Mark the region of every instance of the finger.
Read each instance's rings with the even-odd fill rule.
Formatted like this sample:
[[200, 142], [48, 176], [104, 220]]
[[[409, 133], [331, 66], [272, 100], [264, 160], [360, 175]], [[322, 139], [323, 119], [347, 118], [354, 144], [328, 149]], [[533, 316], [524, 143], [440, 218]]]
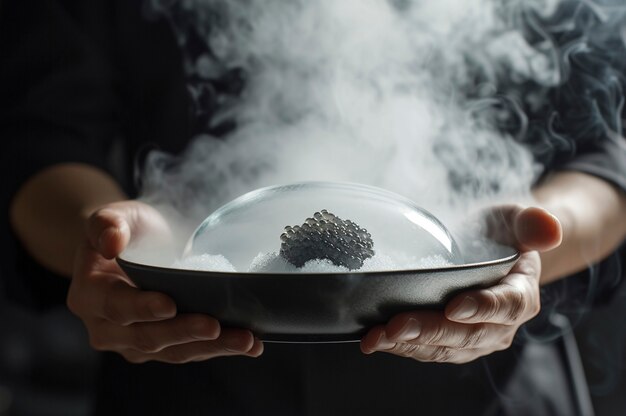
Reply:
[[442, 346], [437, 346], [401, 343], [397, 343], [393, 348], [381, 352], [388, 353], [402, 357], [409, 358], [422, 362], [433, 362], [442, 363], [461, 364], [470, 362], [482, 356], [489, 354], [492, 351], [481, 349], [458, 349]]
[[139, 322], [149, 322], [170, 319], [176, 315], [176, 306], [173, 300], [164, 294], [157, 292], [148, 292], [132, 287], [115, 276], [108, 278], [104, 276], [100, 276], [91, 289], [98, 294], [93, 298], [99, 303], [91, 306], [97, 316], [118, 325], [128, 325]]
[[101, 255], [108, 259], [112, 259], [121, 253], [127, 245], [131, 237], [131, 228], [126, 217], [129, 215], [128, 209], [115, 208], [104, 208], [95, 212], [89, 219], [87, 225], [87, 235], [92, 247], [96, 249]]
[[450, 321], [441, 312], [421, 312], [403, 313], [392, 318], [385, 328], [385, 335], [390, 342], [437, 346], [443, 346], [458, 349], [466, 349], [489, 348], [495, 346], [508, 347], [512, 341], [515, 330], [508, 326], [493, 324], [466, 324]]
[[193, 342], [207, 340], [216, 340], [220, 334], [220, 326], [217, 320], [204, 315], [194, 314], [185, 314], [162, 322], [138, 323], [127, 326], [120, 326], [103, 320], [91, 327], [90, 334], [90, 343], [94, 349], [99, 350], [116, 351], [130, 349], [145, 353], [155, 353], [172, 346]]
[[462, 293], [450, 301], [445, 307], [445, 315], [449, 320], [466, 323], [490, 323], [508, 325], [518, 325], [530, 319], [538, 314], [540, 307], [540, 300], [538, 279], [540, 274], [540, 264], [538, 252], [529, 252], [523, 254], [510, 273], [497, 285], [489, 288]]
[[490, 352], [489, 350], [473, 349], [460, 350], [453, 348], [442, 346], [437, 346], [413, 344], [400, 342], [394, 342], [388, 339], [382, 326], [378, 326], [369, 331], [363, 339], [361, 343], [361, 350], [366, 354], [371, 354], [374, 352], [383, 352], [406, 358], [411, 358], [419, 361], [430, 362], [435, 362], [462, 363], [471, 361]]
[[362, 339], [360, 345], [361, 351], [365, 354], [371, 354], [378, 351], [391, 348], [396, 344], [386, 339], [385, 333], [385, 327], [382, 325], [371, 328], [366, 335]]
[[246, 354], [246, 355], [251, 357], [256, 358], [262, 355], [264, 351], [264, 345], [262, 341], [256, 337], [255, 336], [253, 346]]
[[562, 238], [562, 230], [561, 225], [558, 219], [547, 211], [541, 208], [535, 207], [531, 207], [523, 210], [516, 216], [514, 225], [515, 235], [518, 242], [518, 247], [520, 250], [527, 251], [531, 250], [546, 251], [556, 248], [561, 244]]
[[78, 247], [76, 252], [72, 277], [72, 284], [76, 281], [86, 282], [98, 277], [96, 276], [102, 273], [114, 275], [118, 275], [124, 281], [131, 282], [116, 261], [104, 258], [96, 249], [92, 247], [90, 242], [85, 239]]
[[128, 361], [135, 363], [141, 363], [149, 361], [158, 361], [167, 363], [178, 364], [201, 361], [218, 357], [242, 355], [255, 358], [261, 355], [263, 351], [263, 346], [261, 341], [253, 336], [249, 331], [234, 329], [222, 330], [222, 334], [218, 339], [211, 341], [202, 341], [189, 343], [170, 347], [153, 354], [147, 354], [132, 350], [126, 350], [121, 353]]
[[105, 294], [111, 290], [110, 285], [123, 283], [129, 287], [135, 287], [132, 283], [114, 260], [104, 259], [91, 245], [86, 241], [78, 247], [72, 278], [66, 300], [68, 309], [83, 319], [90, 319], [96, 316], [101, 317]]
[[142, 244], [161, 249], [168, 247], [172, 239], [172, 232], [164, 217], [154, 208], [138, 201], [124, 201], [110, 204], [96, 211], [89, 219], [87, 225], [87, 235], [91, 244], [100, 254], [109, 259], [116, 257], [126, 248], [131, 239], [135, 240], [144, 237], [150, 237], [143, 240]]
[[506, 205], [492, 209], [486, 214], [487, 232], [488, 237], [503, 244], [515, 247], [522, 251], [536, 250], [541, 251], [548, 251], [560, 245], [562, 238], [562, 229], [559, 220], [543, 208], [533, 207], [525, 208], [519, 205]]

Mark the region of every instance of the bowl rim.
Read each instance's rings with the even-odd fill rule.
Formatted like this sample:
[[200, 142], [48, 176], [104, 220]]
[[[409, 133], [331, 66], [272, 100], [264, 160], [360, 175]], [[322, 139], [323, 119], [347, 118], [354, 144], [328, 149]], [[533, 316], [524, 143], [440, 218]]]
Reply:
[[520, 257], [522, 253], [518, 250], [510, 247], [514, 252], [507, 256], [492, 260], [456, 265], [451, 265], [434, 268], [412, 269], [405, 269], [384, 271], [348, 272], [324, 273], [287, 273], [247, 272], [236, 272], [182, 269], [144, 264], [124, 259], [121, 255], [116, 257], [116, 262], [123, 268], [142, 269], [146, 271], [156, 272], [164, 274], [181, 274], [220, 278], [253, 278], [274, 277], [278, 276], [291, 278], [324, 277], [353, 276], [365, 276], [372, 277], [383, 276], [387, 277], [394, 276], [402, 276], [408, 274], [429, 274], [436, 273], [478, 269], [516, 262]]

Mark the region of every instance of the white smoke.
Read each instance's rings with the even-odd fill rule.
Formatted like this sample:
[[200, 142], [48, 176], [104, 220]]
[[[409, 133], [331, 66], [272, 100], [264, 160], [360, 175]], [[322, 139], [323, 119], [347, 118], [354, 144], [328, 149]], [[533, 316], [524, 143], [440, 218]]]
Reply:
[[444, 0], [430, 1], [336, 0], [201, 0], [167, 1], [152, 0], [150, 8], [170, 18], [183, 50], [188, 46], [191, 30], [200, 36], [207, 49], [207, 53], [186, 56], [187, 76], [195, 82], [213, 80], [236, 67], [245, 74], [245, 87], [237, 98], [222, 95], [206, 131], [228, 119], [238, 126], [224, 138], [201, 135], [172, 167], [172, 156], [153, 153], [146, 166], [143, 198], [154, 205], [173, 206], [195, 225], [214, 209], [245, 192], [267, 185], [312, 180], [347, 181], [382, 187], [408, 197], [446, 221], [484, 205], [527, 198], [531, 185], [541, 171], [528, 150], [493, 125], [499, 113], [488, 103], [498, 95], [497, 79], [505, 72], [508, 79], [532, 79], [544, 86], [556, 85], [560, 79], [551, 54], [529, 45], [515, 23], [522, 7], [532, 6], [542, 13], [549, 13], [558, 1]]

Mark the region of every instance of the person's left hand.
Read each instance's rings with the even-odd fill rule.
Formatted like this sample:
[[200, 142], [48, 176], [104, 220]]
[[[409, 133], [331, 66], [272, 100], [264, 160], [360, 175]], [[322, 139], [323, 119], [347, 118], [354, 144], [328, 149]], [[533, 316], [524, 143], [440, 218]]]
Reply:
[[379, 351], [426, 362], [466, 363], [510, 346], [519, 327], [537, 315], [540, 309], [539, 281], [541, 273], [541, 263], [538, 251], [546, 251], [559, 246], [563, 234], [559, 221], [545, 210], [533, 207], [524, 209], [517, 206], [507, 206], [495, 210], [491, 218], [491, 233], [494, 238], [517, 247], [521, 252], [521, 257], [509, 273], [494, 287], [464, 292], [450, 300], [443, 311], [414, 311], [396, 315], [387, 324], [374, 327], [361, 340], [362, 353], [369, 354]]

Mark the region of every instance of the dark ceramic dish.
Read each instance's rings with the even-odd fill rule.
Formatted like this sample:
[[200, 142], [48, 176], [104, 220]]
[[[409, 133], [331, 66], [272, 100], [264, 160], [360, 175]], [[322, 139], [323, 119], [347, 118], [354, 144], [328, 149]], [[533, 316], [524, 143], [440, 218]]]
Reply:
[[140, 288], [166, 293], [175, 300], [181, 312], [205, 313], [219, 319], [223, 326], [249, 328], [264, 341], [277, 342], [337, 342], [356, 341], [373, 325], [383, 323], [399, 312], [427, 308], [442, 308], [451, 296], [469, 288], [493, 285], [509, 272], [519, 257], [519, 252], [505, 247], [496, 259], [443, 268], [399, 271], [325, 274], [278, 274], [234, 273], [182, 270], [145, 265], [118, 258], [118, 263], [127, 274]]

